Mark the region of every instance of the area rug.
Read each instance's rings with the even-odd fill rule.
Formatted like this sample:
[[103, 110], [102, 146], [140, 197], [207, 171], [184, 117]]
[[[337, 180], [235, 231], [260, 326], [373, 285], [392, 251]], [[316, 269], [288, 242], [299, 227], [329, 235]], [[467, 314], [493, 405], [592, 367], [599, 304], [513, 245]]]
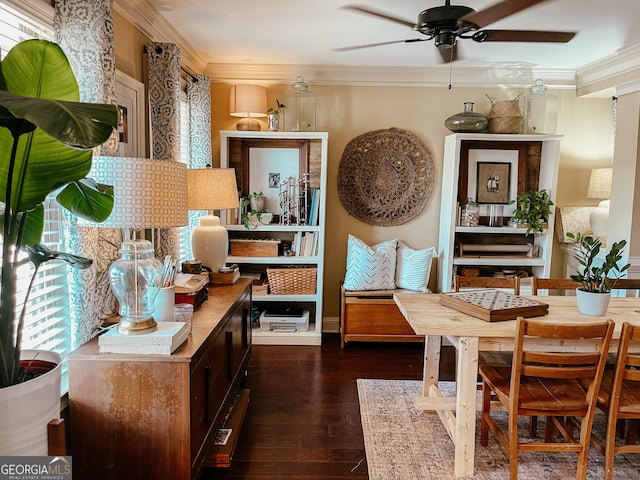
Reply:
[[[454, 446], [436, 413], [418, 411], [414, 406], [413, 398], [422, 394], [422, 382], [413, 381], [358, 379], [357, 383], [369, 476], [370, 480], [454, 480]], [[518, 475], [519, 480], [565, 480], [575, 478], [577, 455], [568, 453], [536, 452], [520, 452]], [[477, 430], [474, 479], [489, 480], [509, 479], [509, 466], [508, 457], [491, 432], [488, 447], [480, 446], [480, 423], [478, 419]], [[614, 471], [616, 479], [628, 480], [640, 477], [640, 455], [616, 455]], [[588, 480], [599, 480], [603, 478], [603, 457], [592, 447], [589, 455]], [[456, 384], [442, 381], [439, 388], [448, 394], [454, 394]], [[598, 415], [593, 427], [601, 431], [604, 427], [604, 415]], [[524, 418], [521, 423], [522, 436], [526, 438], [527, 424]], [[543, 435], [544, 426], [540, 418], [539, 431]]]

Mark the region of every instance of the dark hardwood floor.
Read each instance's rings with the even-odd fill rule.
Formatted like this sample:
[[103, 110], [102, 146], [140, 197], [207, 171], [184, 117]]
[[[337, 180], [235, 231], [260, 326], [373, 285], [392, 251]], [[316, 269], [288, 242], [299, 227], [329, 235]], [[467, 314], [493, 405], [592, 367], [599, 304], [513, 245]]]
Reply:
[[251, 391], [249, 407], [230, 468], [206, 469], [201, 480], [218, 479], [324, 479], [368, 479], [356, 383], [357, 378], [406, 379], [421, 379], [424, 349], [423, 343], [391, 344], [351, 343], [341, 350], [339, 334], [325, 334], [322, 346], [254, 346], [246, 384]]

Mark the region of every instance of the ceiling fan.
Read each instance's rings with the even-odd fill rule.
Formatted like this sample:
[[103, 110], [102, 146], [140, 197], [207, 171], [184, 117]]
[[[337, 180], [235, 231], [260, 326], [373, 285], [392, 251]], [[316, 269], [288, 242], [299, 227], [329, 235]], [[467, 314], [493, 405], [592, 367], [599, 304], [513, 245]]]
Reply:
[[503, 0], [482, 10], [478, 11], [466, 6], [450, 5], [450, 0], [445, 0], [445, 5], [429, 8], [421, 12], [418, 16], [417, 23], [398, 17], [394, 15], [359, 5], [346, 5], [342, 8], [370, 15], [404, 25], [424, 35], [424, 38], [409, 39], [339, 48], [333, 50], [338, 51], [344, 51], [398, 43], [410, 43], [430, 40], [434, 40], [444, 62], [451, 62], [457, 59], [456, 45], [459, 38], [466, 39], [471, 39], [477, 42], [544, 42], [565, 43], [569, 41], [575, 36], [575, 32], [544, 31], [526, 30], [482, 30], [486, 26], [546, 0]]

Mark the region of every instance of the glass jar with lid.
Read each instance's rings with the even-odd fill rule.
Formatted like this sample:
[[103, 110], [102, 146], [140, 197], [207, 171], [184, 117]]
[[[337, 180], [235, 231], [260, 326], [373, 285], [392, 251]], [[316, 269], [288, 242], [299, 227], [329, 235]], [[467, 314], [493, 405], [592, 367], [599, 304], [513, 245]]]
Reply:
[[304, 76], [298, 76], [290, 91], [284, 93], [284, 103], [286, 106], [284, 109], [284, 130], [293, 132], [302, 131], [316, 131], [316, 95], [308, 90], [308, 85], [304, 80]]
[[462, 205], [461, 212], [460, 226], [475, 227], [479, 225], [479, 218], [480, 208], [479, 204], [475, 203], [472, 198], [468, 198], [466, 202]]
[[558, 98], [548, 93], [548, 89], [543, 83], [542, 79], [537, 79], [527, 95], [523, 97], [522, 103], [522, 107], [524, 119], [523, 124], [523, 133], [528, 134], [556, 134], [558, 107]]

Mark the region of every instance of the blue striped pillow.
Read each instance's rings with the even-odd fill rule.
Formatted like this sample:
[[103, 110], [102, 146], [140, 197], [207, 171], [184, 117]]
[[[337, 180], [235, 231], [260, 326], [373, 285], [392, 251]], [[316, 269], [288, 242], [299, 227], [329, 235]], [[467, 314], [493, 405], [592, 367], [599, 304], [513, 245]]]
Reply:
[[346, 273], [343, 286], [347, 290], [374, 290], [395, 289], [396, 252], [397, 240], [386, 241], [370, 247], [355, 236], [349, 235], [346, 266]]
[[415, 250], [398, 241], [396, 262], [395, 285], [399, 288], [425, 293], [429, 292], [428, 286], [433, 257], [435, 253], [435, 249], [431, 247], [419, 250]]

